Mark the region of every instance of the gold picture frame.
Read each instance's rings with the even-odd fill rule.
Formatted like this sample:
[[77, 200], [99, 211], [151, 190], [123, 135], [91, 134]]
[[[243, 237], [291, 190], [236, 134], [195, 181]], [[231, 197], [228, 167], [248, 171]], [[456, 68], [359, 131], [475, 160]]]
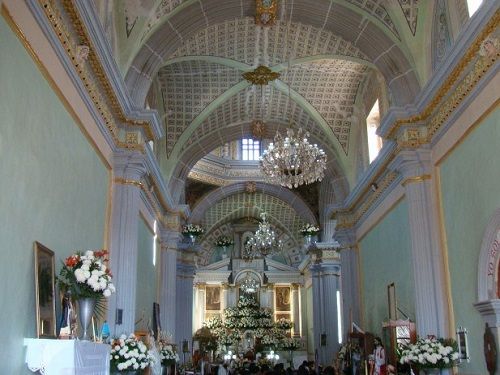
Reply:
[[36, 327], [38, 338], [56, 338], [56, 324], [55, 301], [55, 269], [54, 252], [38, 242], [34, 242], [34, 264], [35, 286]]

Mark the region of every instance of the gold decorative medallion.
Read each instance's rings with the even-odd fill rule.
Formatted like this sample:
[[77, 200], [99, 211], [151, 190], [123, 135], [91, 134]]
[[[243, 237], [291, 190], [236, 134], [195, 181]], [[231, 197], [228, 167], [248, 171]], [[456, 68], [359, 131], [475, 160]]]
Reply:
[[250, 82], [255, 85], [267, 85], [271, 81], [278, 79], [280, 77], [280, 73], [274, 72], [269, 68], [265, 66], [259, 65], [255, 70], [243, 73], [242, 75], [244, 79]]
[[256, 12], [255, 21], [256, 25], [263, 26], [273, 26], [276, 20], [277, 12], [277, 0], [256, 0]]
[[264, 135], [265, 131], [265, 124], [263, 121], [259, 120], [254, 120], [251, 125], [251, 127], [252, 137], [255, 139], [262, 139]]

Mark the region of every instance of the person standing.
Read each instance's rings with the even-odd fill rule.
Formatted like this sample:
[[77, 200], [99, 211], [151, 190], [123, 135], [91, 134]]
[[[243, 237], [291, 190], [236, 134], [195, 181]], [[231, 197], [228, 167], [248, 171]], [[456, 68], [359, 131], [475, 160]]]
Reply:
[[371, 375], [385, 375], [387, 374], [385, 349], [380, 338], [376, 337], [374, 340], [374, 344], [375, 348], [373, 354], [373, 361], [374, 361], [372, 369]]

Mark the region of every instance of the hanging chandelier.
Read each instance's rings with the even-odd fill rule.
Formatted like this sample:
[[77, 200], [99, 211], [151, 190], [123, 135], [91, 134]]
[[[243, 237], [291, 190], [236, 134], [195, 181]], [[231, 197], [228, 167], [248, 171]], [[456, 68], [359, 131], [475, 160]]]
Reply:
[[286, 137], [283, 137], [277, 132], [274, 138], [274, 142], [269, 144], [268, 149], [266, 149], [260, 159], [261, 170], [266, 176], [269, 182], [290, 188], [295, 188], [303, 184], [309, 184], [323, 179], [327, 161], [327, 157], [324, 151], [315, 144], [312, 144], [308, 142], [309, 133], [299, 128], [296, 134], [293, 129], [288, 128]]
[[261, 213], [260, 217], [263, 220], [259, 223], [259, 227], [253, 236], [248, 239], [244, 246], [243, 253], [243, 259], [247, 260], [251, 260], [258, 257], [266, 257], [277, 253], [281, 251], [283, 247], [282, 241], [277, 238], [276, 234], [269, 223], [266, 218], [266, 213]]
[[251, 294], [256, 293], [259, 287], [260, 287], [260, 283], [256, 280], [250, 277], [247, 272], [246, 278], [241, 282], [240, 287], [245, 293]]

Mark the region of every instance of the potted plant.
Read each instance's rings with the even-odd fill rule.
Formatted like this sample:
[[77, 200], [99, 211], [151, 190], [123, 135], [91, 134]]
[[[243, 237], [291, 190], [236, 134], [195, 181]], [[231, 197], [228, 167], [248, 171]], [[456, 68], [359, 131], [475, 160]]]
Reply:
[[306, 223], [299, 229], [299, 231], [304, 237], [306, 244], [308, 244], [311, 242], [311, 238], [319, 233], [320, 228], [319, 227], [312, 224]]
[[152, 365], [154, 361], [154, 358], [144, 343], [138, 339], [135, 335], [132, 334], [127, 337], [126, 335], [121, 335], [118, 339], [114, 339], [111, 344], [110, 363], [111, 371], [117, 374], [136, 374]]
[[189, 237], [193, 243], [194, 243], [197, 237], [202, 235], [204, 233], [204, 229], [199, 225], [190, 223], [190, 224], [185, 225], [182, 230], [182, 232], [184, 235]]
[[450, 368], [457, 364], [459, 357], [457, 345], [453, 339], [438, 339], [431, 337], [429, 338], [419, 338], [415, 344], [402, 345], [398, 346], [399, 362], [402, 364], [408, 364], [413, 368], [423, 371], [428, 374], [439, 373], [441, 369]]

